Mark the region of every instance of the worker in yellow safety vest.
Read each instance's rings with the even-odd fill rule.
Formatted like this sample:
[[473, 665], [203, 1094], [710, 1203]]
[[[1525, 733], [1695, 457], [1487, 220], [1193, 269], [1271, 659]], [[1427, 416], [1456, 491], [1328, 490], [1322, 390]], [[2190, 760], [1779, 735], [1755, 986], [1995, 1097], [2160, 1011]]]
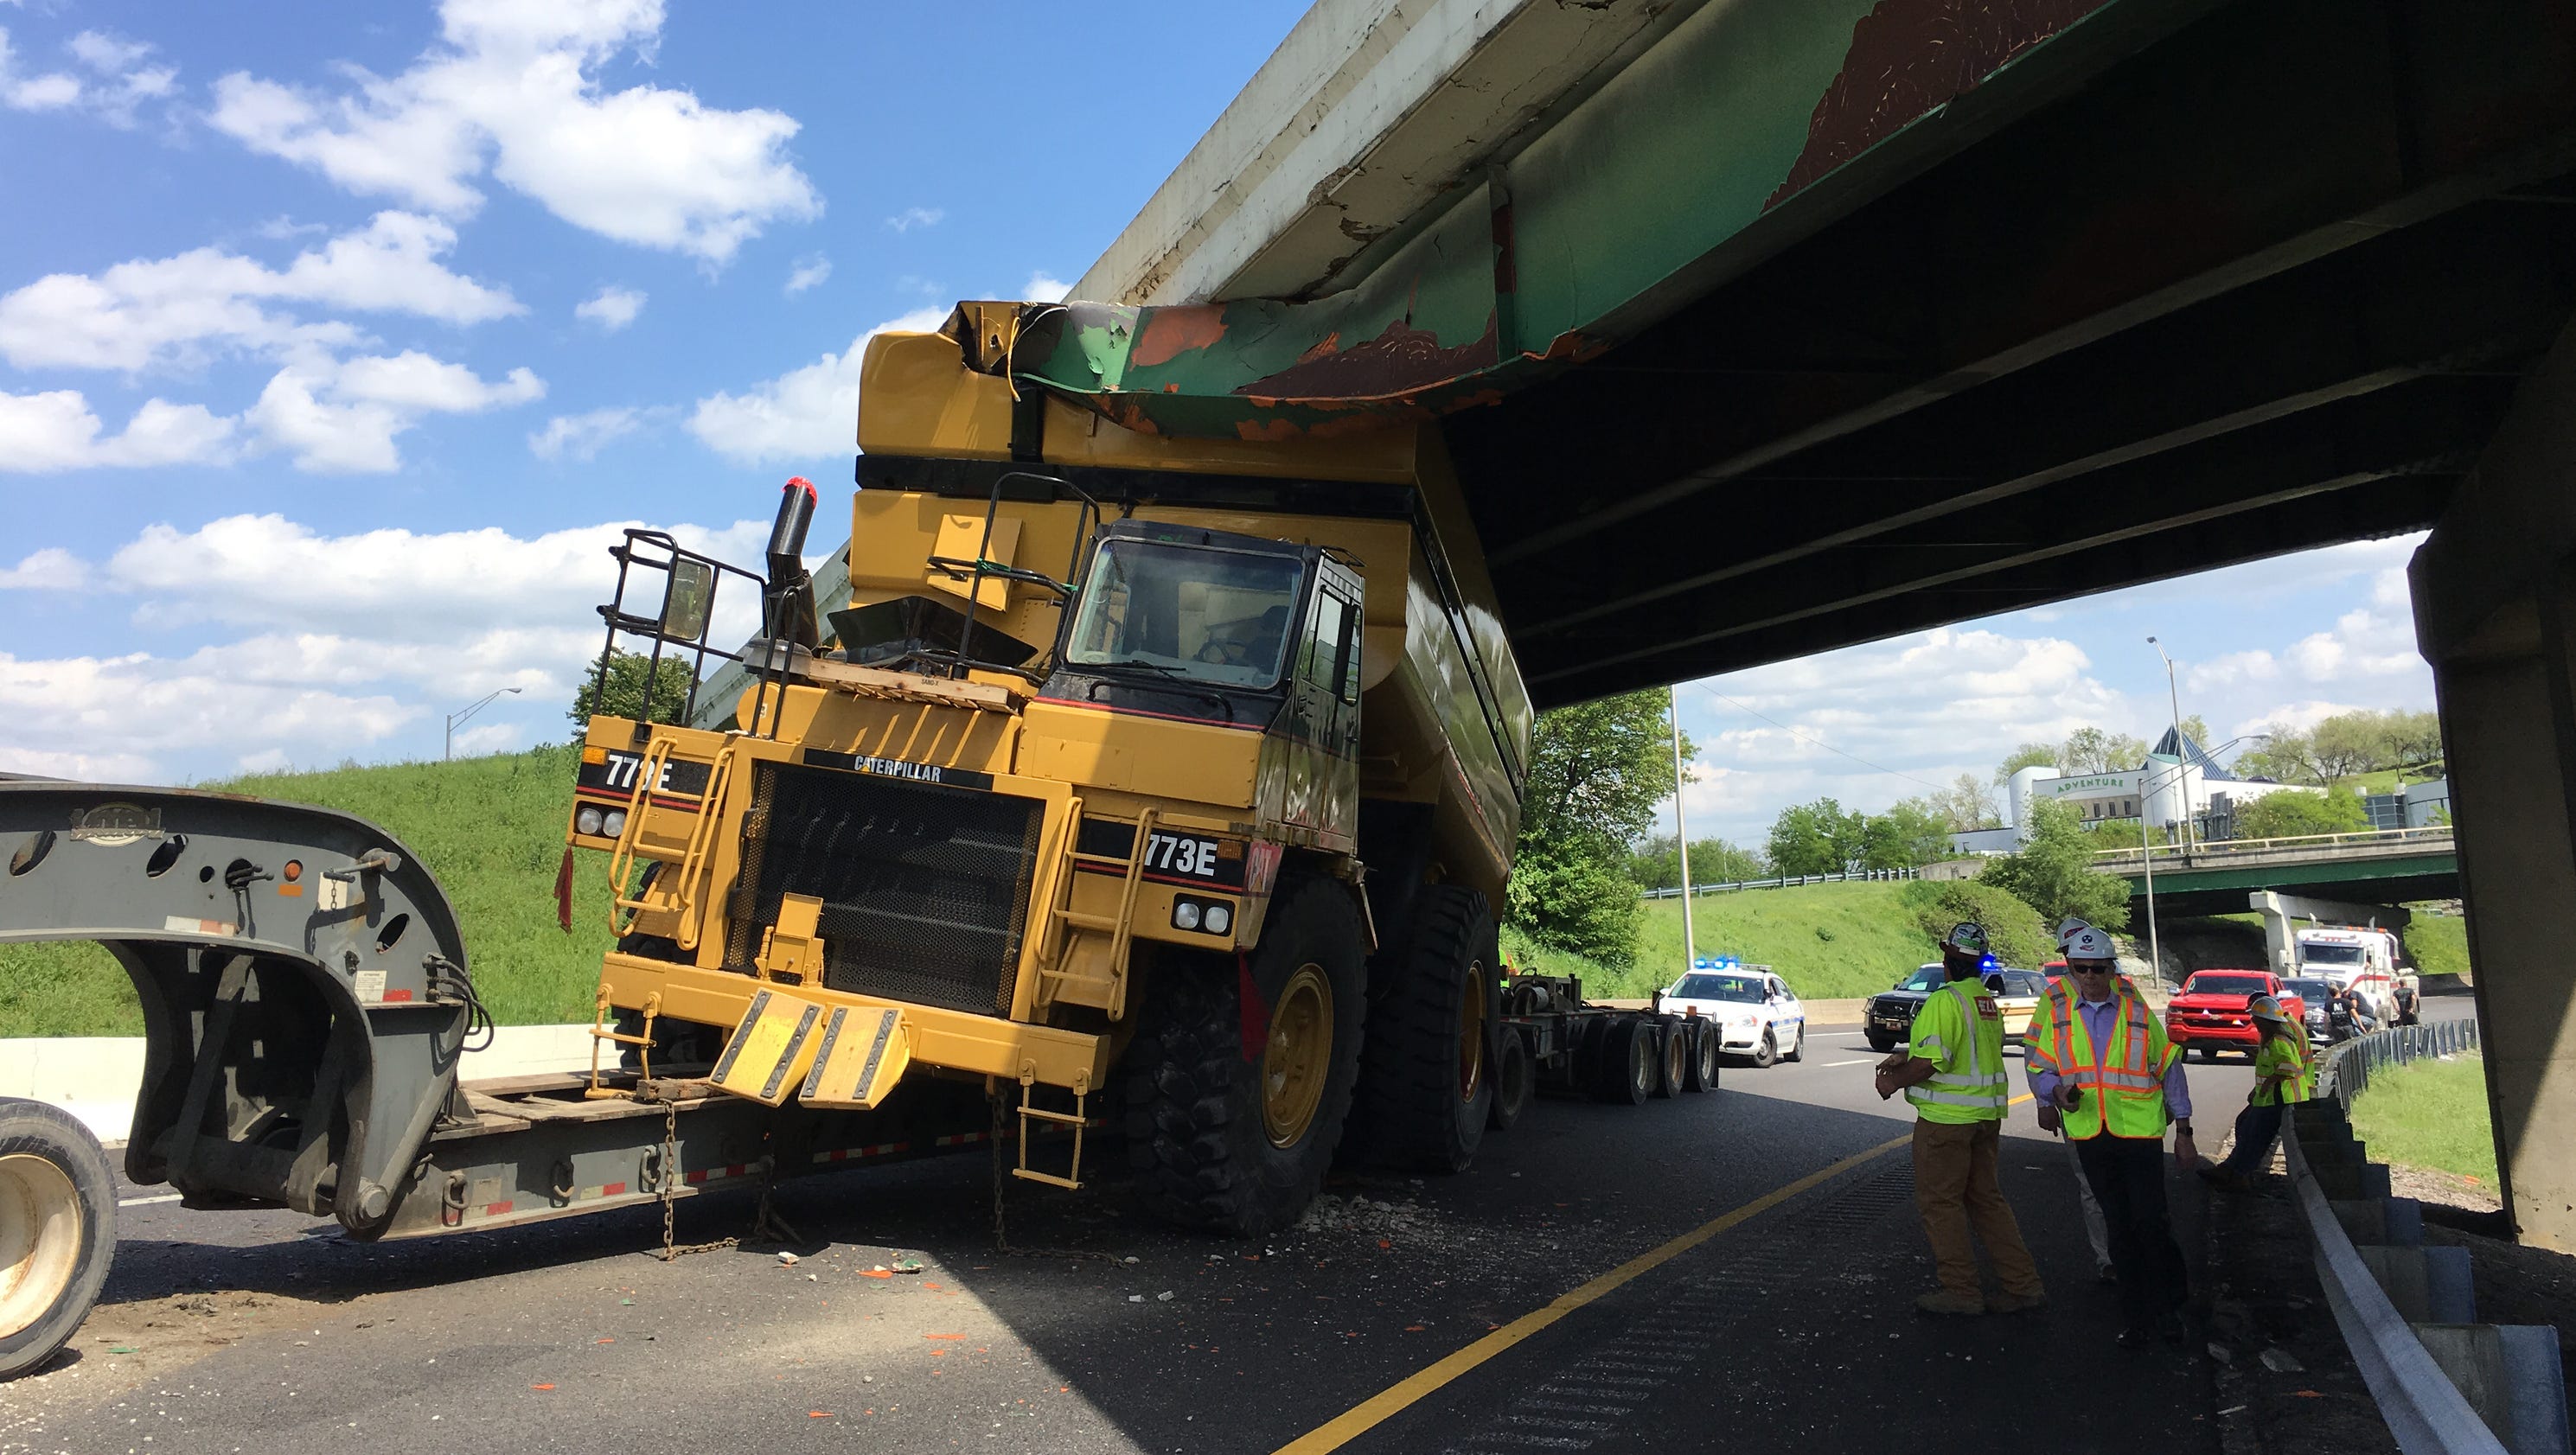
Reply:
[[2314, 1070], [2304, 1025], [2294, 1022], [2275, 996], [2263, 995], [2252, 998], [2248, 1010], [2262, 1037], [2255, 1059], [2255, 1084], [2235, 1124], [2234, 1146], [2223, 1163], [2202, 1169], [2203, 1178], [2227, 1190], [2244, 1190], [2268, 1165], [2272, 1147], [2287, 1114], [2287, 1107], [2312, 1097]]
[[[1948, 1315], [2024, 1312], [2045, 1305], [2044, 1287], [2000, 1188], [1997, 1165], [2001, 1125], [2009, 1102], [2009, 1082], [2003, 1060], [2002, 1014], [1981, 980], [1988, 961], [1986, 933], [1977, 923], [1960, 923], [1945, 937], [1942, 948], [1947, 984], [1930, 993], [1912, 1021], [1908, 1045], [1878, 1066], [1875, 1080], [1882, 1100], [1902, 1089], [1917, 1115], [1912, 1144], [1916, 1201], [1935, 1259], [1939, 1288], [1917, 1297], [1918, 1311]], [[1982, 1295], [1971, 1236], [1971, 1226], [1994, 1263], [2000, 1292], [1992, 1301]]]
[[2179, 1052], [2134, 987], [2117, 975], [2112, 938], [2091, 925], [2076, 925], [2063, 940], [2068, 973], [2053, 984], [2030, 1019], [2024, 1042], [2025, 1071], [2045, 1130], [2061, 1130], [2074, 1144], [2085, 1178], [2104, 1214], [2124, 1316], [2123, 1347], [2140, 1347], [2157, 1334], [2176, 1344], [2185, 1337], [2179, 1312], [2188, 1300], [2188, 1273], [2171, 1230], [2162, 1158], [2166, 1127], [2176, 1129], [2175, 1160], [2187, 1172], [2199, 1161], [2191, 1130], [2191, 1102]]

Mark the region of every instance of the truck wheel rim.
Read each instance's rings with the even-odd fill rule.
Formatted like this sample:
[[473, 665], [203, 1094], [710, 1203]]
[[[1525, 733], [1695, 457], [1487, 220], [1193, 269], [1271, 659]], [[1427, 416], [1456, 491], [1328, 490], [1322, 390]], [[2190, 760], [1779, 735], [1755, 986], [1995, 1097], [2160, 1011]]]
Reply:
[[50, 1160], [35, 1155], [0, 1156], [0, 1337], [12, 1336], [31, 1326], [56, 1305], [78, 1270], [82, 1248], [82, 1216], [72, 1179]]
[[1331, 1059], [1333, 1032], [1332, 990], [1320, 967], [1310, 962], [1296, 971], [1282, 991], [1270, 1019], [1270, 1033], [1262, 1061], [1262, 1112], [1267, 1134], [1274, 1147], [1287, 1148], [1304, 1139], [1321, 1101]]
[[1472, 1101], [1482, 1082], [1485, 1067], [1486, 1011], [1486, 978], [1482, 964], [1472, 964], [1470, 968], [1465, 992], [1462, 998], [1458, 1059], [1459, 1064], [1458, 1093], [1462, 1103]]

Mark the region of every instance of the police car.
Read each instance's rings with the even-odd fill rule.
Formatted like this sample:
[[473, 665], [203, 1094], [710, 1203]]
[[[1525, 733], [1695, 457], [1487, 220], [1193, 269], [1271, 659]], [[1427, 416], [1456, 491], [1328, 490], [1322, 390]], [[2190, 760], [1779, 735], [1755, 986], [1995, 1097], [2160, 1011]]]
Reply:
[[1798, 1061], [1803, 1053], [1806, 1020], [1801, 1002], [1781, 978], [1766, 965], [1745, 965], [1733, 957], [1704, 957], [1693, 961], [1693, 968], [1661, 992], [1661, 1007], [1666, 1013], [1687, 1015], [1710, 1021], [1719, 1028], [1721, 1054], [1748, 1059], [1754, 1066], [1767, 1068], [1779, 1060]]

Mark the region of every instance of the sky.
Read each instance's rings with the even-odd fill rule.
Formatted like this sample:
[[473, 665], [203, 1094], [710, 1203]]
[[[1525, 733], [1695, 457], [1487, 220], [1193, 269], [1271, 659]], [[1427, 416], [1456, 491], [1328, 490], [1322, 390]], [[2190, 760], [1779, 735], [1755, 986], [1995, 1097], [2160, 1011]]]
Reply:
[[[932, 326], [959, 297], [1053, 297], [1103, 250], [1296, 20], [1296, 0], [1089, 4], [1074, 31], [1061, 7], [536, 0], [169, 6], [93, 0], [0, 0], [0, 397], [0, 770], [126, 782], [203, 782], [250, 770], [438, 757], [451, 713], [500, 692], [455, 735], [457, 752], [505, 751], [556, 738], [614, 573], [605, 551], [625, 525], [654, 525], [722, 558], [755, 562], [780, 480], [848, 481], [859, 349], [875, 329]], [[2224, 734], [2349, 706], [2428, 705], [2401, 579], [2410, 541], [2344, 547], [1737, 674], [1683, 689], [1683, 723], [1704, 748], [1687, 796], [1693, 831], [1755, 841], [1781, 805], [1825, 794], [1871, 810], [2085, 723], [2151, 737], [2167, 716], [2153, 632], [2182, 660], [2182, 704]]]

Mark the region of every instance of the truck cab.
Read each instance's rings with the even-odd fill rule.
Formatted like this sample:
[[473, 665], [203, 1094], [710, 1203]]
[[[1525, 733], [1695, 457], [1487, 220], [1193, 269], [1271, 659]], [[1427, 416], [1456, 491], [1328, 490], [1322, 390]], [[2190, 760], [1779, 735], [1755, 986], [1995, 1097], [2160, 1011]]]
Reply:
[[2380, 1024], [2395, 1024], [2400, 1008], [2397, 936], [2386, 930], [2373, 927], [2303, 928], [2296, 935], [2297, 973], [2325, 980], [2340, 991], [2349, 990], [2370, 1007], [2371, 1014]]

